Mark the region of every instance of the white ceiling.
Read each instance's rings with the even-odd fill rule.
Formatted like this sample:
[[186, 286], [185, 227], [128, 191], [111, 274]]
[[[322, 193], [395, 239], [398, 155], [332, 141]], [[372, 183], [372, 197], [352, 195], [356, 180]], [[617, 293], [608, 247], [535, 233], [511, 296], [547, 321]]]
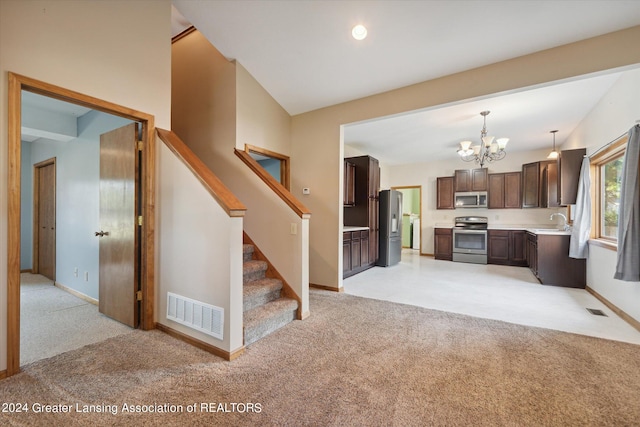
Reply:
[[371, 155], [388, 165], [429, 162], [457, 158], [456, 152], [461, 141], [468, 140], [479, 145], [483, 119], [479, 112], [487, 110], [491, 112], [486, 119], [488, 135], [498, 138], [505, 137], [510, 138], [506, 152], [526, 151], [551, 148], [553, 140], [550, 130], [558, 130], [555, 144], [560, 145], [622, 74], [612, 73], [605, 75], [534, 89], [446, 106], [347, 126], [344, 131], [344, 143]]
[[[205, 0], [172, 0], [175, 7], [226, 57], [238, 60], [289, 113], [293, 115], [504, 60], [640, 24], [640, 1], [513, 0], [509, 1], [402, 1], [271, 0], [267, 1]], [[360, 22], [368, 28], [368, 37], [360, 43], [350, 36], [351, 28]]]
[[[290, 114], [294, 115], [580, 40], [640, 24], [640, 1], [538, 1], [469, 1], [346, 1], [302, 0], [238, 1], [172, 0], [177, 10], [173, 20], [181, 20], [174, 33], [191, 22], [226, 57], [238, 60]], [[478, 140], [482, 126], [480, 111], [491, 110], [486, 123], [490, 135], [510, 137], [508, 151], [528, 150], [552, 146], [551, 129], [559, 129], [556, 139], [559, 145], [601, 98], [621, 74], [617, 73], [441, 107], [406, 115], [346, 126], [345, 143], [374, 156], [385, 164], [402, 164], [453, 158], [457, 144], [463, 139]], [[350, 36], [351, 28], [359, 22], [368, 27], [368, 37], [360, 43]]]

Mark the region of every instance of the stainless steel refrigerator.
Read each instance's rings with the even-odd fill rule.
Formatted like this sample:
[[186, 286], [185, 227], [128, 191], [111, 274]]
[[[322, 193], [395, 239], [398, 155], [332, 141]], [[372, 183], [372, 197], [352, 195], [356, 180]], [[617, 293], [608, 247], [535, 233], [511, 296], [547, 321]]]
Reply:
[[395, 190], [384, 190], [379, 192], [379, 257], [376, 265], [381, 266], [390, 266], [399, 262], [401, 257], [402, 245], [402, 193]]

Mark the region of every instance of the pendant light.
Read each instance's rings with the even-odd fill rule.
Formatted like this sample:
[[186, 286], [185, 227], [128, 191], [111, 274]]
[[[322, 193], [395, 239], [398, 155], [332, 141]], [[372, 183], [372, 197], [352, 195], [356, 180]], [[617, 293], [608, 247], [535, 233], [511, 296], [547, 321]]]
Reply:
[[555, 135], [558, 130], [553, 130], [549, 132], [553, 134], [553, 148], [547, 158], [550, 159], [557, 159], [558, 157], [558, 152], [556, 151], [555, 142]]

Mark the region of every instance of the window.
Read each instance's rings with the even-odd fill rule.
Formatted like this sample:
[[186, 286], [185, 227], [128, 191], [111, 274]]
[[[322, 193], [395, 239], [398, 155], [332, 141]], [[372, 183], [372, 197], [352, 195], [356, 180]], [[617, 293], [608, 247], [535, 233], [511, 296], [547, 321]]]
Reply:
[[623, 155], [600, 166], [601, 188], [601, 201], [602, 205], [600, 208], [601, 213], [600, 220], [601, 237], [611, 239], [617, 239], [618, 222], [618, 218], [620, 198], [620, 189], [622, 177], [622, 172], [624, 157]]
[[601, 152], [593, 156], [591, 160], [592, 169], [594, 210], [593, 214], [595, 229], [592, 236], [614, 249], [617, 242], [618, 220], [623, 165], [627, 139], [626, 135], [611, 144]]

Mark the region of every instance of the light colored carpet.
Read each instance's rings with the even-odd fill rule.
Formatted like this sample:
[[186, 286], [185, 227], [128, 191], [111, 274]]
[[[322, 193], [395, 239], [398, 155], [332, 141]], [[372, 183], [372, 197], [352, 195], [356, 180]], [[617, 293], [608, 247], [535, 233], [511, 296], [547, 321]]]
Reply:
[[81, 299], [53, 285], [52, 281], [43, 276], [26, 273], [21, 273], [21, 353], [20, 357], [21, 365], [50, 357], [122, 334], [132, 332], [132, 329], [99, 313], [97, 306]]
[[[567, 333], [318, 290], [310, 290], [311, 317], [290, 324], [250, 346], [242, 356], [230, 363], [155, 331], [136, 331], [26, 366], [23, 373], [0, 382], [0, 393], [4, 401], [72, 405], [71, 414], [37, 413], [0, 413], [0, 425], [133, 425], [388, 426], [463, 425], [486, 426], [636, 426], [640, 419], [640, 346]], [[122, 413], [123, 405], [176, 405], [181, 413]], [[100, 405], [107, 413], [76, 413], [76, 405]], [[203, 412], [202, 407], [210, 402], [218, 412]], [[260, 412], [247, 412], [248, 404], [260, 405]], [[106, 405], [115, 405], [117, 415], [110, 414]], [[186, 413], [192, 404], [196, 404], [196, 412]]]

